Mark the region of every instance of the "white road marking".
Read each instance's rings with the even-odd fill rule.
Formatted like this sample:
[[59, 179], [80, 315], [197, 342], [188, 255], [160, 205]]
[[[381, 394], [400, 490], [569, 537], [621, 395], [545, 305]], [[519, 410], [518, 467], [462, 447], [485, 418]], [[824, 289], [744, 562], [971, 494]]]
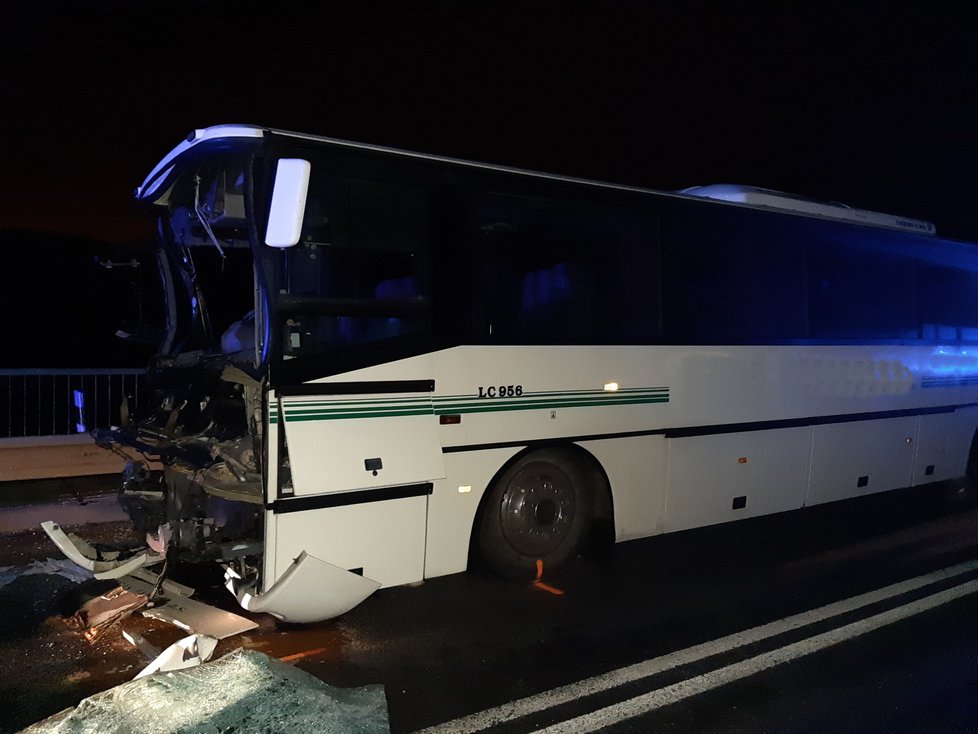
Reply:
[[597, 693], [652, 676], [671, 669], [757, 642], [943, 581], [951, 579], [978, 569], [978, 560], [973, 560], [836, 602], [747, 630], [628, 666], [466, 716], [422, 730], [416, 734], [472, 734], [509, 721], [533, 714]]
[[779, 665], [802, 657], [894, 623], [965, 596], [978, 592], [978, 581], [973, 580], [850, 624], [785, 646], [651, 692], [539, 730], [541, 734], [582, 734], [596, 731], [613, 724], [645, 714], [662, 707], [708, 691]]

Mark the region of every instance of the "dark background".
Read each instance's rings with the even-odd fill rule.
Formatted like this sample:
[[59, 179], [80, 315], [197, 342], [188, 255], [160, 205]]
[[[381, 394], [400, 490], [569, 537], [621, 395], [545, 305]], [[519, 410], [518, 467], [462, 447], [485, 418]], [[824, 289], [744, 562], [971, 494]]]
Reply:
[[134, 251], [152, 241], [152, 224], [131, 203], [131, 192], [158, 160], [194, 128], [236, 121], [666, 190], [720, 181], [751, 184], [933, 221], [942, 235], [978, 241], [978, 144], [978, 4], [973, 2], [885, 3], [830, 2], [765, 4], [737, 2], [310, 3], [270, 2], [66, 2], [6, 0], [0, 6], [0, 245], [5, 251], [2, 287], [3, 366], [115, 366], [142, 362], [145, 352], [114, 343], [110, 333], [131, 314], [133, 277], [95, 265], [91, 253]]

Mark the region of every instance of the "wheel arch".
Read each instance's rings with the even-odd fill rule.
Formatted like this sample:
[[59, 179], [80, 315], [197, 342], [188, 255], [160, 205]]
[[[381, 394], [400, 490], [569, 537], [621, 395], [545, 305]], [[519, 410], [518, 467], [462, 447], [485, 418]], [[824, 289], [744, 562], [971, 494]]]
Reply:
[[615, 531], [613, 494], [609, 477], [600, 461], [588, 450], [574, 442], [564, 441], [542, 441], [530, 444], [514, 454], [499, 467], [484, 487], [469, 532], [469, 544], [467, 568], [471, 570], [477, 566], [480, 560], [479, 546], [477, 529], [486, 509], [494, 486], [506, 472], [518, 462], [535, 452], [545, 449], [562, 449], [570, 451], [583, 462], [587, 475], [587, 484], [593, 516], [587, 544], [589, 552], [600, 553], [614, 544]]

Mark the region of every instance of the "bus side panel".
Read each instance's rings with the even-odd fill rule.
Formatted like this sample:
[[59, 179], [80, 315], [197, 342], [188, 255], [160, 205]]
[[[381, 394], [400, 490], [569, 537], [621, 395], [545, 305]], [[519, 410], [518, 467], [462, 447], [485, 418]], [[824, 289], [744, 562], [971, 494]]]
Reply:
[[362, 575], [386, 587], [419, 581], [423, 576], [427, 505], [427, 495], [294, 512], [269, 513], [269, 525], [274, 524], [274, 530], [269, 537], [274, 538], [274, 578], [264, 580], [263, 586], [266, 590], [280, 577], [303, 551], [310, 555], [346, 570], [362, 570]]
[[294, 493], [298, 496], [357, 489], [399, 485], [430, 480], [444, 475], [437, 419], [433, 413], [429, 395], [398, 394], [377, 396], [368, 393], [351, 397], [339, 396], [282, 398]]
[[668, 439], [669, 473], [665, 521], [665, 532], [675, 531], [800, 508], [804, 502], [809, 475], [812, 438], [812, 427], [793, 428]]
[[806, 506], [910, 486], [913, 474], [914, 442], [917, 435], [918, 416], [814, 426], [812, 477]]
[[975, 430], [975, 416], [959, 412], [953, 413], [921, 416], [914, 460], [912, 483], [914, 486], [961, 477], [965, 474], [972, 436]]
[[978, 429], [978, 406], [971, 406], [955, 412], [946, 429], [948, 440], [946, 452], [947, 460], [953, 470], [951, 475], [955, 478], [963, 478], [966, 474], [973, 440]]
[[469, 547], [480, 502], [492, 478], [505, 463], [520, 450], [517, 446], [487, 450], [463, 452], [446, 454], [444, 458], [448, 478], [434, 482], [434, 490], [429, 500], [427, 542], [425, 565], [425, 578], [466, 571]]
[[592, 454], [605, 470], [611, 487], [615, 527], [615, 537], [618, 542], [662, 533], [665, 504], [666, 454], [666, 438], [661, 435], [582, 442], [581, 446]]

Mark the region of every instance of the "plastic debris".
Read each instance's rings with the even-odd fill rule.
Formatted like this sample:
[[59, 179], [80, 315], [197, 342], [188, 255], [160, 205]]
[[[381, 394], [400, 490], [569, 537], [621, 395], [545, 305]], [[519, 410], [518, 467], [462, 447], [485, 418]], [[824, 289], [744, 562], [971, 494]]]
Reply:
[[255, 651], [239, 649], [217, 660], [184, 670], [159, 673], [128, 682], [84, 700], [78, 706], [25, 729], [24, 734], [109, 734], [191, 732], [198, 734], [280, 732], [296, 734], [385, 734], [389, 732], [386, 698], [382, 685], [348, 689], [332, 687], [299, 669]]
[[165, 557], [153, 553], [148, 548], [141, 552], [137, 549], [133, 551], [133, 555], [123, 558], [121, 551], [100, 551], [79, 536], [66, 533], [58, 524], [51, 521], [41, 522], [41, 527], [62, 553], [81, 567], [91, 571], [96, 579], [116, 579], [145, 566], [152, 565], [165, 561]]
[[68, 625], [82, 630], [85, 638], [90, 641], [94, 641], [105, 631], [147, 604], [149, 600], [147, 595], [134, 593], [126, 590], [121, 587], [116, 587], [103, 595], [93, 598], [83, 604], [67, 621]]
[[216, 648], [218, 640], [208, 635], [194, 634], [177, 641], [161, 653], [147, 666], [134, 677], [138, 679], [161, 671], [166, 672], [185, 669], [199, 665], [210, 659]]
[[150, 643], [141, 635], [135, 631], [122, 629], [122, 637], [134, 647], [149, 661], [153, 661], [158, 657], [161, 651]]

